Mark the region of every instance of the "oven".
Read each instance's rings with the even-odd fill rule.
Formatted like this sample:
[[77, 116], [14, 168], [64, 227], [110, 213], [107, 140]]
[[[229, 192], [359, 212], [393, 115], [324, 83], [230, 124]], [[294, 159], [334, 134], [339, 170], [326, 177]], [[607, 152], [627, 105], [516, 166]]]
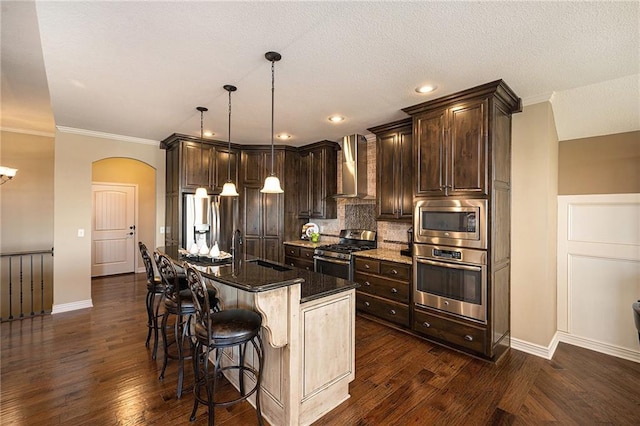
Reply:
[[419, 243], [483, 249], [487, 249], [487, 209], [488, 203], [486, 199], [425, 199], [416, 202], [414, 212], [414, 243]]
[[328, 257], [325, 257], [316, 255], [314, 258], [314, 270], [319, 273], [333, 276], [349, 280], [352, 280], [352, 269], [350, 260], [345, 260]]
[[413, 292], [415, 305], [431, 308], [457, 315], [480, 322], [486, 323], [487, 317], [487, 252], [482, 250], [421, 244], [415, 244], [414, 249], [414, 285]]

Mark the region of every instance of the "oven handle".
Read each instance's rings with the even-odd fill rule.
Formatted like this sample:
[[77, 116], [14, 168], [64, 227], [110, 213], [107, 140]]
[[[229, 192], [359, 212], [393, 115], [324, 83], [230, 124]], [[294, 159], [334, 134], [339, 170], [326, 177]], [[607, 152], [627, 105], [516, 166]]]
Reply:
[[332, 258], [317, 256], [313, 256], [314, 260], [326, 261], [326, 262], [343, 265], [350, 265], [350, 262], [348, 261], [341, 260]]
[[434, 266], [442, 267], [452, 269], [459, 269], [477, 272], [482, 272], [482, 266], [475, 266], [453, 263], [447, 263], [429, 260], [418, 258], [416, 262], [428, 264]]

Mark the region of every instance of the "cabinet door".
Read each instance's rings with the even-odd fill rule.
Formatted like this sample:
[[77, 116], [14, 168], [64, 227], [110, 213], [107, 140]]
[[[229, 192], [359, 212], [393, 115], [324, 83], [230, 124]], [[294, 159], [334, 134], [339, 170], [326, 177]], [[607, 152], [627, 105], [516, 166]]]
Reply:
[[263, 252], [261, 256], [265, 259], [281, 263], [283, 259], [281, 258], [282, 246], [282, 242], [280, 238], [276, 237], [266, 237], [262, 239]]
[[396, 193], [395, 188], [397, 178], [395, 174], [395, 163], [399, 160], [395, 158], [397, 138], [397, 132], [387, 134], [377, 137], [377, 150], [376, 154], [377, 160], [377, 203], [378, 211], [377, 213], [378, 219], [396, 219]]
[[397, 140], [397, 157], [399, 165], [398, 171], [399, 175], [396, 180], [397, 184], [396, 192], [397, 202], [397, 208], [396, 217], [399, 219], [411, 219], [413, 215], [413, 145], [413, 132], [411, 127], [399, 132]]
[[264, 161], [264, 153], [261, 151], [243, 151], [242, 154], [241, 168], [242, 172], [242, 181], [243, 185], [263, 185], [265, 164]]
[[182, 187], [188, 189], [195, 189], [202, 186], [212, 188], [213, 174], [214, 163], [210, 160], [215, 159], [215, 150], [212, 146], [204, 144], [201, 150], [201, 144], [189, 142], [183, 144], [182, 151], [183, 159], [182, 164], [183, 168], [182, 179]]
[[230, 153], [228, 149], [224, 148], [218, 148], [216, 151], [215, 181], [213, 187], [220, 191], [221, 191], [224, 184], [228, 179], [229, 169], [230, 167], [230, 173], [231, 179], [238, 187], [239, 185], [237, 170], [237, 166], [238, 152], [232, 149]]
[[280, 225], [283, 219], [282, 204], [281, 199], [284, 195], [280, 194], [262, 194], [258, 192], [262, 197], [262, 213], [263, 231], [262, 235], [266, 237], [274, 237], [279, 238], [281, 229]]
[[469, 194], [486, 194], [487, 188], [486, 152], [487, 148], [487, 120], [488, 102], [484, 100], [476, 102], [467, 103], [450, 109], [449, 118], [449, 140], [447, 160], [447, 179], [448, 195]]
[[178, 193], [167, 194], [165, 201], [165, 245], [167, 246], [183, 244], [179, 239], [179, 225], [181, 221], [179, 218], [179, 197]]
[[421, 116], [416, 117], [415, 122], [415, 135], [416, 139], [413, 142], [415, 146], [414, 150], [416, 159], [414, 172], [415, 178], [415, 196], [440, 196], [445, 195], [445, 184], [444, 169], [446, 112], [444, 110], [427, 113]]
[[319, 148], [310, 152], [310, 157], [311, 157], [309, 173], [310, 177], [310, 216], [313, 218], [325, 218], [325, 213], [326, 181], [325, 172], [326, 174], [326, 148]]
[[311, 177], [310, 173], [312, 158], [311, 152], [302, 152], [299, 159], [298, 176], [298, 217], [306, 219], [310, 217], [311, 213], [310, 178]]
[[245, 237], [243, 243], [245, 256], [246, 255], [258, 257], [262, 257], [262, 249], [261, 244], [262, 240], [258, 237]]
[[262, 193], [260, 193], [260, 188], [250, 187], [245, 187], [243, 191], [244, 201], [244, 235], [248, 238], [260, 238], [262, 235]]

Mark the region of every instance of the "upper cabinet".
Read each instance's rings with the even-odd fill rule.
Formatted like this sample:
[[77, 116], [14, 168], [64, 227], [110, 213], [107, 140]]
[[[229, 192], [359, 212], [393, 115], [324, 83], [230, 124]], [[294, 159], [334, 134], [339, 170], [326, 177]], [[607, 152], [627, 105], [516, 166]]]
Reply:
[[337, 153], [339, 146], [336, 142], [322, 141], [299, 148], [299, 154], [298, 173], [297, 178], [299, 183], [298, 198], [298, 217], [302, 219], [335, 219], [337, 215], [336, 199], [332, 196], [337, 193]]
[[[510, 152], [500, 153], [506, 148], [510, 147], [510, 114], [521, 110], [520, 99], [500, 80], [445, 97], [402, 109], [413, 116], [415, 166], [414, 193], [415, 197], [448, 196], [489, 196], [493, 182], [500, 179], [498, 175], [503, 174], [495, 169], [509, 167], [505, 162], [510, 156]], [[500, 119], [507, 116], [508, 121]]]
[[412, 120], [411, 118], [367, 129], [376, 135], [376, 156], [377, 220], [388, 220], [411, 221], [413, 206], [413, 139]]

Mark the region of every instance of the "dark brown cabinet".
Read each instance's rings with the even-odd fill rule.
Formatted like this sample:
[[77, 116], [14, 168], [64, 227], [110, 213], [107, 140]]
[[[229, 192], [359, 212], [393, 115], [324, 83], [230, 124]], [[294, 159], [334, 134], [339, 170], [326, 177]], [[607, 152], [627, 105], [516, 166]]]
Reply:
[[298, 200], [298, 217], [302, 219], [335, 219], [337, 215], [336, 199], [332, 197], [337, 191], [337, 152], [340, 146], [334, 142], [326, 141], [321, 141], [301, 148], [299, 152], [300, 157], [297, 177], [299, 181]]
[[376, 151], [377, 219], [382, 220], [392, 220], [411, 221], [413, 206], [413, 136], [412, 119], [411, 118], [368, 129], [377, 136]]
[[493, 360], [497, 359], [510, 346], [510, 211], [511, 189], [511, 115], [522, 110], [521, 101], [501, 79], [457, 93], [403, 109], [413, 117], [415, 174], [414, 183], [414, 197], [446, 197], [475, 198], [487, 200], [488, 207], [485, 222], [487, 238], [486, 271], [487, 321], [477, 321], [426, 307], [414, 307], [413, 312], [412, 330], [422, 335]]
[[284, 261], [284, 252], [283, 243], [284, 239], [293, 239], [295, 234], [298, 238], [302, 222], [298, 220], [296, 204], [297, 184], [295, 177], [297, 160], [295, 149], [278, 147], [274, 154], [274, 170], [280, 181], [285, 192], [281, 194], [264, 194], [260, 192], [266, 178], [271, 172], [271, 150], [265, 147], [252, 149], [246, 148], [242, 150], [241, 161], [242, 207], [242, 216], [244, 243], [244, 250], [246, 254], [279, 262]]
[[356, 308], [360, 312], [404, 328], [410, 328], [410, 299], [411, 265], [362, 257], [356, 257], [355, 264], [354, 281], [361, 285], [356, 292]]
[[197, 188], [204, 185], [209, 194], [216, 194], [221, 192], [223, 186], [227, 179], [228, 167], [227, 160], [231, 160], [231, 179], [238, 184], [238, 150], [237, 145], [233, 144], [230, 152], [227, 142], [208, 140], [201, 142], [199, 138], [180, 134], [173, 134], [161, 142], [161, 148], [166, 149], [166, 187], [165, 210], [165, 245], [182, 245], [182, 198], [184, 194], [194, 193]]
[[289, 244], [285, 244], [285, 264], [307, 270], [314, 271], [314, 262], [313, 258], [314, 254], [314, 249], [307, 247], [301, 247]]

